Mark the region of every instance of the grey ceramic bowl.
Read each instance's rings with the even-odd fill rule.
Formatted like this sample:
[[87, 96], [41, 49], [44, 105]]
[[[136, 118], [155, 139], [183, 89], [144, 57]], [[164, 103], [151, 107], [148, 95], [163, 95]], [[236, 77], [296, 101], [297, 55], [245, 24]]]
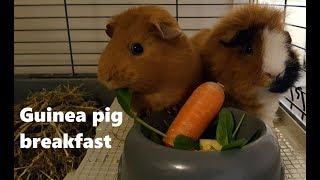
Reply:
[[[128, 134], [125, 142], [124, 149], [119, 165], [119, 169], [118, 180], [199, 180], [280, 180], [284, 179], [284, 174], [280, 152], [280, 148], [275, 135], [271, 129], [264, 122], [247, 113], [246, 118], [241, 127], [237, 137], [247, 137], [250, 133], [256, 129], [261, 129], [260, 135], [252, 142], [239, 149], [234, 149], [221, 152], [215, 152], [191, 151], [174, 149], [155, 143], [144, 136], [142, 132], [140, 124], [135, 124]], [[237, 125], [241, 117], [244, 112], [233, 108], [229, 108], [232, 112], [234, 116]]]

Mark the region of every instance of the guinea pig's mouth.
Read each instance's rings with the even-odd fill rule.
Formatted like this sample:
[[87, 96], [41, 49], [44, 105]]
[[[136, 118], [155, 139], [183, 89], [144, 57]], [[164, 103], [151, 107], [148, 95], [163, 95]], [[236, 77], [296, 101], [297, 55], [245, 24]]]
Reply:
[[268, 90], [273, 93], [282, 93], [286, 92], [289, 88], [293, 87], [294, 85], [298, 80], [300, 76], [300, 74], [301, 68], [298, 60], [291, 59], [286, 61], [286, 66], [284, 71], [273, 78], [273, 80]]
[[114, 90], [122, 88], [126, 88], [128, 87], [120, 86], [122, 85], [116, 83], [113, 81], [108, 81], [99, 79], [100, 83], [107, 87], [107, 89], [112, 90]]
[[124, 84], [118, 83], [114, 81], [110, 80], [110, 81], [103, 80], [99, 80], [102, 85], [104, 85], [107, 89], [111, 90], [124, 89], [128, 89], [136, 93], [143, 93], [140, 89], [140, 91], [136, 89], [131, 87], [130, 84]]

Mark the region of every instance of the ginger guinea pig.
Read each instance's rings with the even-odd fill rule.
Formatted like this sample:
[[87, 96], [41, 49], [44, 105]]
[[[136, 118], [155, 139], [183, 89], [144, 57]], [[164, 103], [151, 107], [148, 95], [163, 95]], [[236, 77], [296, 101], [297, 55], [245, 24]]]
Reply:
[[253, 113], [261, 119], [271, 124], [276, 117], [276, 111], [278, 107], [278, 100], [291, 86], [292, 88], [300, 76], [300, 66], [297, 55], [291, 46], [291, 38], [288, 32], [284, 28], [285, 25], [283, 13], [275, 7], [254, 5], [246, 5], [233, 9], [223, 17], [211, 30], [211, 32], [201, 33], [206, 37], [199, 40], [200, 33], [193, 37], [192, 41], [202, 45], [200, 52], [206, 71], [206, 78], [212, 81], [216, 81], [224, 85], [226, 95], [225, 106], [231, 106]]
[[197, 86], [200, 85], [202, 76], [202, 68], [199, 54], [195, 53], [190, 40], [182, 31], [174, 17], [169, 12], [158, 6], [142, 6], [129, 9], [111, 18], [106, 27], [106, 33], [111, 39], [101, 55], [98, 67], [98, 79], [109, 89], [127, 88], [133, 91], [132, 108], [136, 113], [161, 111], [165, 109], [183, 104]]

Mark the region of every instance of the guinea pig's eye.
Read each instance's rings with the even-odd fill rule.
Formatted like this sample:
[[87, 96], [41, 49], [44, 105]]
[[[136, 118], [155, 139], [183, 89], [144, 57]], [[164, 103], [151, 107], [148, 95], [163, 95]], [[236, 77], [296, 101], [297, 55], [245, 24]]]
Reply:
[[131, 53], [134, 55], [139, 55], [143, 53], [143, 46], [139, 43], [134, 43], [131, 47]]
[[250, 55], [254, 54], [253, 53], [253, 48], [250, 46], [246, 46], [245, 49], [245, 54]]

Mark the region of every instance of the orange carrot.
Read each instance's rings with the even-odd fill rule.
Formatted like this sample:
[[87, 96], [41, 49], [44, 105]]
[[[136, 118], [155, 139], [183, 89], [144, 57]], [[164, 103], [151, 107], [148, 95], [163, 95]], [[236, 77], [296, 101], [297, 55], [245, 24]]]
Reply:
[[198, 87], [191, 95], [183, 106], [174, 120], [170, 126], [166, 134], [166, 137], [163, 138], [164, 145], [173, 147], [176, 136], [181, 135], [187, 136], [193, 138], [194, 140], [198, 140], [204, 131], [214, 119], [218, 114], [223, 104], [225, 96], [223, 88], [220, 84], [212, 82], [205, 82]]

